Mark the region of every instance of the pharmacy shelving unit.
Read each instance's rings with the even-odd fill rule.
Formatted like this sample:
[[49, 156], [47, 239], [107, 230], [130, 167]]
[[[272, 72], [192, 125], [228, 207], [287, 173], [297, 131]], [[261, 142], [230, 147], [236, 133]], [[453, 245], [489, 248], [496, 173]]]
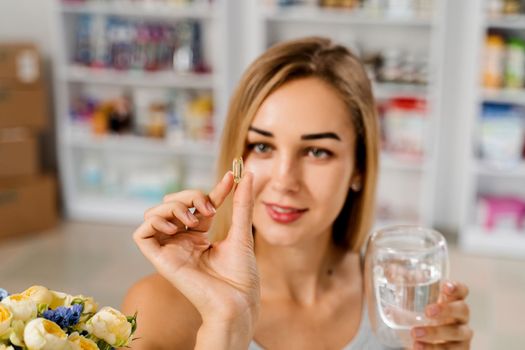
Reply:
[[499, 18], [490, 18], [485, 11], [484, 0], [470, 1], [469, 16], [468, 36], [463, 49], [468, 63], [465, 67], [464, 75], [457, 78], [468, 82], [468, 86], [464, 86], [465, 96], [461, 114], [465, 116], [464, 125], [460, 127], [467, 131], [463, 143], [462, 166], [463, 164], [461, 225], [459, 240], [461, 246], [464, 251], [476, 254], [491, 255], [504, 257], [525, 258], [525, 231], [521, 232], [513, 229], [494, 229], [489, 231], [478, 224], [477, 215], [478, 215], [477, 202], [480, 195], [485, 194], [516, 195], [525, 199], [525, 162], [512, 168], [498, 169], [479, 158], [477, 150], [479, 146], [478, 129], [481, 118], [482, 104], [486, 102], [496, 102], [513, 104], [525, 106], [525, 89], [487, 89], [482, 86], [483, 57], [485, 38], [488, 31], [493, 29], [519, 33], [525, 38], [525, 15], [503, 16]]
[[381, 157], [381, 170], [379, 191], [378, 195], [380, 203], [383, 198], [393, 199], [393, 206], [414, 208], [417, 214], [411, 218], [391, 219], [378, 219], [378, 225], [412, 223], [430, 226], [434, 225], [434, 210], [437, 154], [439, 139], [439, 127], [443, 62], [446, 1], [434, 1], [434, 7], [431, 15], [426, 18], [396, 18], [376, 15], [372, 17], [361, 10], [322, 9], [316, 6], [297, 6], [281, 7], [258, 0], [250, 0], [247, 9], [249, 26], [245, 41], [249, 54], [245, 60], [245, 64], [273, 44], [279, 41], [312, 35], [329, 37], [352, 48], [358, 43], [370, 51], [379, 51], [383, 49], [405, 49], [410, 52], [416, 51], [428, 58], [430, 74], [429, 78], [430, 82], [427, 86], [390, 83], [374, 83], [374, 93], [378, 101], [396, 97], [414, 97], [426, 99], [429, 109], [428, 121], [425, 133], [425, 156], [423, 161], [402, 161], [385, 153]]
[[[54, 12], [56, 25], [54, 29], [54, 44], [56, 55], [54, 59], [54, 84], [56, 108], [57, 145], [63, 204], [66, 217], [71, 219], [121, 223], [136, 223], [142, 220], [144, 211], [155, 204], [151, 199], [132, 198], [119, 194], [88, 192], [81, 190], [78, 160], [84, 153], [97, 152], [107, 165], [125, 159], [131, 162], [138, 160], [150, 161], [154, 170], [155, 163], [175, 162], [185, 181], [180, 186], [209, 188], [213, 182], [215, 160], [219, 136], [223, 125], [227, 99], [231, 85], [228, 79], [229, 61], [227, 55], [229, 51], [227, 14], [229, 2], [220, 0], [211, 2], [198, 0], [185, 5], [172, 5], [176, 2], [123, 1], [101, 1], [69, 2], [54, 0]], [[178, 91], [206, 90], [212, 92], [214, 107], [214, 139], [208, 143], [190, 142], [173, 145], [162, 140], [130, 135], [107, 135], [95, 137], [89, 133], [80, 133], [73, 127], [70, 115], [71, 91], [80, 86], [109, 87], [129, 90], [154, 88]], [[200, 74], [188, 73], [181, 74], [173, 72], [120, 71], [109, 69], [93, 69], [75, 65], [73, 57], [75, 22], [79, 15], [107, 16], [133, 20], [174, 24], [179, 21], [194, 20], [202, 24], [204, 56], [212, 68], [212, 72]]]

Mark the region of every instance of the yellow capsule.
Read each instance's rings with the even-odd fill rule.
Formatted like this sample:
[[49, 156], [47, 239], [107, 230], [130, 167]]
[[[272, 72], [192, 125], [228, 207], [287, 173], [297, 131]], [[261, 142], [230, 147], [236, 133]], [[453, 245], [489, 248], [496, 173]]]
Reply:
[[232, 170], [234, 177], [234, 182], [238, 184], [241, 181], [243, 173], [243, 161], [242, 157], [240, 157], [233, 160], [232, 169]]

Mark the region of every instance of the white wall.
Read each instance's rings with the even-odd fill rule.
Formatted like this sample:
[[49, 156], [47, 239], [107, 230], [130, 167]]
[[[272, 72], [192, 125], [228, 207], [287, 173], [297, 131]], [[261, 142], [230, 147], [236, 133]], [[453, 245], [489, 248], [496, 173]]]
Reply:
[[0, 41], [31, 41], [37, 44], [47, 60], [51, 54], [51, 47], [53, 11], [53, 0], [0, 0]]

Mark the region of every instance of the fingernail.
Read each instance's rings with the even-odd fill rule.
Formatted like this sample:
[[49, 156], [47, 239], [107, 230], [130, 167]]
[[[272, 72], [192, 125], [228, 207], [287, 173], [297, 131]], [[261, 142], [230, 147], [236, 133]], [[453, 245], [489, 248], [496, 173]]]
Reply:
[[419, 337], [423, 337], [426, 333], [425, 329], [421, 328], [416, 328], [415, 331], [415, 336], [419, 338]]
[[212, 202], [207, 202], [206, 204], [206, 208], [207, 208], [209, 212], [214, 213], [216, 213], [216, 209], [214, 207], [211, 203]]
[[455, 291], [456, 287], [454, 284], [455, 283], [450, 282], [446, 282], [445, 285], [446, 291], [449, 293], [453, 293]]
[[440, 311], [439, 306], [435, 305], [430, 305], [427, 309], [427, 314], [430, 316], [434, 316], [438, 315]]
[[198, 220], [191, 212], [187, 211], [186, 214], [187, 218], [193, 223], [198, 223]]
[[177, 229], [177, 226], [171, 222], [167, 221], [166, 223], [168, 227], [169, 230], [173, 230], [172, 231]]

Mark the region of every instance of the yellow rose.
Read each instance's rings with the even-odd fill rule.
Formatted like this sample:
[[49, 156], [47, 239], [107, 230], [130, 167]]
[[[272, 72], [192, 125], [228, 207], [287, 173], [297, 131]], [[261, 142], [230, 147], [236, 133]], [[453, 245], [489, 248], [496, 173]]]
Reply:
[[29, 298], [35, 301], [37, 305], [40, 304], [45, 304], [50, 305], [53, 299], [53, 296], [50, 291], [46, 288], [42, 286], [32, 286], [20, 294]]
[[27, 321], [36, 317], [37, 315], [37, 304], [35, 301], [24, 295], [18, 294], [14, 294], [5, 298], [0, 302], [8, 307], [12, 313], [14, 319], [23, 321]]
[[0, 304], [0, 336], [4, 334], [9, 330], [13, 316], [11, 312], [7, 306], [2, 304]]
[[0, 350], [13, 350], [15, 349], [11, 346], [6, 345], [2, 344], [0, 344]]
[[89, 333], [105, 341], [110, 345], [114, 347], [120, 347], [128, 345], [131, 334], [131, 325], [127, 320], [126, 316], [125, 316], [117, 310], [110, 307], [104, 307], [86, 322], [86, 328]]
[[55, 323], [43, 318], [37, 318], [30, 321], [26, 326], [24, 330], [24, 341], [28, 350], [71, 350], [72, 346], [68, 341], [66, 333]]
[[69, 342], [71, 343], [74, 350], [99, 350], [99, 349], [96, 343], [91, 340], [79, 335], [77, 332], [73, 332], [68, 338]]

